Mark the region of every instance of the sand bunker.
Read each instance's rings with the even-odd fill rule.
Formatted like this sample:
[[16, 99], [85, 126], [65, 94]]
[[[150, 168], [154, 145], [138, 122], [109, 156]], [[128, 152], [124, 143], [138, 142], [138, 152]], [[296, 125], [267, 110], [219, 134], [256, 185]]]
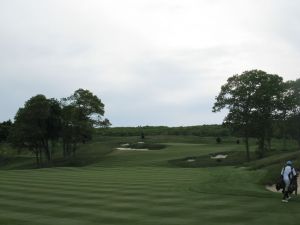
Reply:
[[228, 157], [228, 155], [225, 155], [219, 154], [215, 156], [212, 156], [209, 158], [214, 159], [224, 159]]
[[[276, 185], [274, 184], [272, 185], [266, 185], [265, 188], [270, 191], [280, 193], [282, 193], [282, 190], [277, 191], [276, 189]], [[300, 187], [299, 184], [300, 186], [300, 180], [298, 179], [297, 178], [298, 187]]]
[[280, 191], [277, 191], [276, 188], [275, 183], [274, 185], [266, 185], [265, 188], [270, 191], [275, 192], [282, 193], [280, 189]]
[[147, 151], [150, 149], [140, 149], [126, 148], [116, 148], [117, 150], [126, 151]]
[[196, 160], [194, 159], [188, 159], [187, 162], [194, 162]]

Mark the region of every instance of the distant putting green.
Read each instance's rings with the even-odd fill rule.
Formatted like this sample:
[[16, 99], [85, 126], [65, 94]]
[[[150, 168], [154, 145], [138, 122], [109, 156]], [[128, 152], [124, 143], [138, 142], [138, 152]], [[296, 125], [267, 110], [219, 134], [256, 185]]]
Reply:
[[242, 147], [237, 145], [193, 144], [168, 143], [166, 149], [151, 151], [113, 151], [92, 165], [84, 167], [72, 167], [30, 170], [0, 170], [0, 224], [20, 225], [94, 225], [98, 224], [109, 225], [195, 225], [203, 224], [254, 225], [270, 224], [274, 225], [291, 224], [299, 224], [300, 216], [298, 212], [300, 205], [300, 201], [297, 197], [287, 204], [280, 203], [280, 194], [267, 191], [259, 182], [265, 174], [264, 170], [256, 170], [250, 171], [241, 167], [224, 166], [200, 168], [181, 168], [170, 164], [169, 160], [195, 156], [202, 156], [221, 151], [242, 151]]

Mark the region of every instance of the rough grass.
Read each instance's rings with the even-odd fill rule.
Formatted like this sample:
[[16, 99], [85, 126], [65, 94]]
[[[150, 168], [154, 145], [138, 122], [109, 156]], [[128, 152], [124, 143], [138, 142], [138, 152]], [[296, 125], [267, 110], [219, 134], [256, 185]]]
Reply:
[[[92, 143], [88, 148], [82, 148], [78, 153], [78, 158], [86, 157], [87, 167], [63, 167], [42, 169], [12, 170], [0, 170], [0, 198], [0, 224], [23, 225], [83, 225], [94, 225], [98, 224], [113, 225], [171, 225], [226, 224], [253, 225], [270, 224], [274, 225], [289, 224], [299, 224], [300, 218], [298, 211], [300, 204], [300, 199], [295, 198], [288, 204], [281, 204], [280, 195], [266, 191], [260, 181], [266, 174], [265, 166], [258, 170], [251, 170], [229, 166], [198, 168], [183, 168], [172, 166], [167, 161], [193, 156], [200, 157], [223, 151], [234, 151], [239, 152], [243, 150], [243, 145], [240, 150], [235, 144], [230, 143], [218, 145], [213, 141], [199, 144], [191, 142], [187, 143], [176, 143], [172, 140], [164, 140], [167, 146], [164, 150], [141, 152], [111, 151], [115, 145], [126, 140], [112, 139], [108, 141]], [[83, 151], [94, 151], [94, 157], [88, 157]]]
[[[202, 167], [207, 167], [228, 166], [240, 166], [247, 162], [246, 155], [245, 157], [245, 152], [241, 151], [229, 151], [225, 152], [220, 152], [196, 157], [187, 157], [180, 159], [172, 160], [168, 161], [171, 162], [169, 163], [176, 166], [190, 168], [197, 167], [201, 168]], [[212, 156], [219, 155], [227, 155], [227, 158], [221, 159], [215, 159], [211, 158]]]

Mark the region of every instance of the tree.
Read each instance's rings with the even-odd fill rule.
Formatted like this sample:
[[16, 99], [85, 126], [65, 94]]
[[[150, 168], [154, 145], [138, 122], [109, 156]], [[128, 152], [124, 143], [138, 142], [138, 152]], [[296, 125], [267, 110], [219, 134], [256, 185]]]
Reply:
[[291, 81], [290, 84], [290, 91], [292, 98], [292, 106], [290, 110], [289, 111], [288, 120], [287, 118], [288, 128], [289, 128], [287, 132], [289, 133], [291, 137], [297, 141], [298, 143], [299, 149], [300, 147], [300, 79], [295, 80], [297, 81]]
[[282, 77], [272, 74], [265, 74], [260, 75], [258, 86], [254, 95], [253, 109], [253, 123], [255, 127], [255, 136], [257, 137], [259, 145], [258, 148], [258, 152], [261, 157], [264, 156], [265, 149], [271, 149], [272, 125], [274, 120], [278, 119], [278, 118], [282, 111], [282, 101], [286, 88], [284, 83]]
[[217, 112], [227, 107], [229, 111], [224, 120], [224, 124], [232, 128], [233, 130], [242, 132], [245, 138], [246, 152], [246, 156], [247, 160], [250, 160], [249, 146], [249, 139], [250, 135], [258, 138], [259, 144], [259, 152], [261, 156], [263, 156], [265, 147], [265, 140], [271, 138], [271, 126], [272, 120], [279, 107], [279, 101], [284, 90], [282, 78], [277, 75], [272, 75], [260, 70], [244, 71], [241, 75], [236, 75], [229, 77], [226, 84], [222, 86], [219, 94], [216, 98], [216, 101], [213, 107], [213, 112]]
[[62, 112], [62, 133], [63, 149], [63, 153], [64, 157], [67, 157], [71, 155], [71, 152], [74, 156], [76, 151], [78, 143], [84, 143], [89, 140], [91, 139], [92, 133], [92, 126], [89, 122], [87, 117], [85, 117], [81, 109], [82, 108], [78, 108], [73, 105], [68, 105], [63, 107]]
[[47, 136], [48, 138], [51, 142], [51, 148], [49, 145], [48, 148], [46, 149], [46, 153], [48, 160], [49, 161], [53, 160], [52, 159], [54, 144], [54, 143], [58, 141], [61, 136], [62, 122], [61, 113], [62, 115], [62, 110], [60, 106], [60, 104], [57, 100], [52, 98], [48, 100], [49, 106], [49, 115], [46, 122], [47, 124]]
[[102, 121], [100, 121], [98, 125], [100, 125], [100, 127], [104, 128], [108, 128], [112, 125], [110, 121], [106, 118]]
[[227, 115], [224, 119], [224, 124], [232, 128], [233, 130], [242, 132], [245, 138], [246, 152], [246, 157], [248, 161], [250, 160], [249, 145], [249, 138], [251, 126], [252, 107], [253, 97], [256, 87], [256, 82], [251, 80], [255, 80], [256, 75], [256, 71], [251, 72], [246, 71], [241, 75], [236, 75], [229, 77], [226, 84], [221, 87], [221, 91], [217, 97], [216, 96], [216, 101], [213, 107], [213, 112], [217, 112], [222, 110], [223, 108], [227, 108], [229, 111]]
[[0, 124], [0, 142], [3, 142], [7, 141], [10, 131], [11, 127], [12, 127], [12, 123], [11, 120], [7, 120], [9, 121], [5, 121], [1, 123]]
[[286, 146], [286, 141], [288, 133], [289, 121], [290, 118], [293, 113], [293, 109], [295, 108], [296, 104], [296, 96], [293, 89], [294, 83], [294, 81], [288, 81], [283, 84], [284, 86], [284, 90], [282, 95], [281, 98], [279, 106], [280, 109], [278, 114], [277, 115], [277, 119], [276, 117], [274, 123], [274, 128], [276, 136], [282, 138], [283, 140], [283, 147], [285, 150]]
[[49, 100], [43, 95], [36, 95], [28, 100], [25, 104], [24, 107], [19, 109], [15, 117], [15, 121], [11, 135], [11, 140], [15, 146], [22, 148], [26, 148], [30, 150], [35, 154], [36, 158], [36, 162], [38, 167], [42, 166], [43, 162], [43, 155], [45, 155], [48, 162], [52, 161], [51, 160], [51, 152], [49, 149], [49, 140], [57, 138], [59, 136], [55, 133], [58, 131], [54, 122], [56, 120], [60, 117], [60, 112], [57, 107], [59, 106], [57, 101], [53, 99]]
[[62, 105], [62, 134], [64, 153], [64, 157], [70, 156], [70, 152], [75, 155], [78, 143], [84, 143], [92, 138], [93, 127], [101, 126], [104, 123], [109, 125], [109, 119], [102, 121], [102, 117], [104, 114], [104, 105], [98, 97], [94, 95], [88, 90], [78, 89], [70, 97], [62, 99], [61, 103]]

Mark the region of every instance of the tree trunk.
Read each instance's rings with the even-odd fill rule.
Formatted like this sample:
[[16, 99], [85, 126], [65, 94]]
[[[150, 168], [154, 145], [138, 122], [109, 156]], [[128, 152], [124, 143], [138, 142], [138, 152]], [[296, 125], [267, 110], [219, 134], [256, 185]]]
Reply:
[[63, 141], [63, 156], [65, 160], [66, 158], [66, 144], [64, 139]]
[[245, 134], [245, 138], [246, 152], [246, 158], [249, 163], [250, 160], [250, 155], [249, 144], [248, 129], [246, 128]]
[[[248, 163], [250, 160], [250, 156], [249, 141], [249, 129], [248, 131], [249, 127], [249, 120], [248, 116], [247, 116], [245, 121], [245, 125], [244, 130], [245, 138], [246, 154], [246, 159]], [[248, 111], [248, 110], [246, 110], [247, 113], [245, 114], [248, 115]]]
[[286, 121], [284, 120], [282, 121], [283, 125], [282, 123], [282, 128], [281, 132], [283, 133], [281, 133], [283, 140], [283, 150], [286, 150], [287, 142], [287, 138], [286, 129], [287, 131], [286, 126]]
[[250, 153], [249, 146], [248, 137], [245, 138], [246, 150], [246, 154], [247, 160], [249, 163], [250, 159]]
[[266, 146], [264, 146], [264, 151], [265, 149], [269, 151], [271, 150], [271, 146], [272, 132], [273, 132], [272, 128], [272, 124], [268, 118], [266, 125], [265, 134], [264, 142], [266, 142]]
[[40, 167], [42, 167], [43, 163], [43, 161], [42, 150], [40, 146], [38, 150], [39, 152], [39, 154], [40, 158], [39, 156], [40, 160], [39, 158], [40, 163]]
[[45, 155], [48, 163], [51, 161], [51, 157], [48, 143], [48, 140], [43, 140], [43, 146], [45, 151]]
[[298, 131], [297, 133], [298, 133], [297, 138], [298, 146], [300, 151], [300, 130], [298, 126]]
[[40, 166], [39, 155], [39, 151], [37, 150], [35, 150], [36, 160], [36, 164], [38, 169]]
[[70, 152], [71, 144], [69, 143], [67, 143], [66, 154], [67, 154], [67, 158], [71, 157], [70, 156], [70, 154], [71, 150]]
[[51, 142], [50, 155], [51, 162], [53, 159], [53, 155], [54, 149], [56, 145], [56, 143], [53, 139]]
[[265, 137], [263, 136], [259, 138], [259, 156], [261, 159], [264, 155], [264, 152], [265, 148], [264, 150], [265, 146]]
[[50, 145], [48, 144], [49, 157], [50, 163], [52, 161], [52, 157], [53, 145], [52, 140]]
[[73, 143], [72, 149], [73, 157], [75, 157], [76, 153], [77, 146], [76, 143]]
[[283, 118], [281, 122], [278, 123], [281, 124], [281, 135], [283, 139], [283, 150], [286, 150], [287, 138], [287, 129], [285, 128], [287, 128], [286, 124], [287, 126], [286, 114], [286, 110], [284, 110], [282, 116], [283, 114]]
[[49, 141], [47, 140], [45, 140], [47, 152], [47, 159], [49, 163], [51, 160], [51, 148], [49, 146]]
[[268, 149], [270, 152], [271, 148], [271, 138], [269, 137], [267, 139]]

